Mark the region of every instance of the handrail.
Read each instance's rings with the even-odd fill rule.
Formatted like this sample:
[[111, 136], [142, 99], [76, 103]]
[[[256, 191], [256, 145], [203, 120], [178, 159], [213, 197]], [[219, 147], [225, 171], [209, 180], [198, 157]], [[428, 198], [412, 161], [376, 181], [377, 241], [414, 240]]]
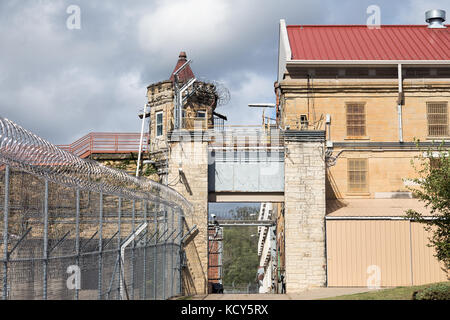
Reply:
[[[97, 132], [92, 132], [82, 137], [71, 144], [67, 145], [59, 145], [58, 147], [73, 154], [82, 158], [85, 158], [94, 153], [124, 153], [137, 152], [139, 151], [140, 133], [119, 133]], [[143, 150], [144, 152], [148, 150], [148, 134], [144, 134]]]

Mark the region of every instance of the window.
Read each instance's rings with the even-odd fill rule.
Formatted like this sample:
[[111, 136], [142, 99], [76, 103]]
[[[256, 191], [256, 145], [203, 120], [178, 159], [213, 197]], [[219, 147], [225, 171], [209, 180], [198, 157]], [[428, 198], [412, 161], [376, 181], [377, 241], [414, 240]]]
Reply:
[[162, 136], [163, 134], [163, 112], [161, 111], [156, 113], [156, 136]]
[[204, 111], [197, 111], [197, 117], [200, 118], [206, 118], [206, 112]]
[[347, 165], [348, 165], [347, 172], [348, 170], [348, 192], [368, 192], [367, 173], [367, 159], [348, 159]]
[[301, 130], [307, 130], [308, 128], [308, 119], [307, 115], [303, 114], [301, 115], [300, 116]]
[[441, 159], [439, 158], [435, 158], [431, 157], [430, 160], [430, 171], [432, 171], [440, 169], [441, 165]]
[[365, 103], [347, 103], [346, 108], [347, 116], [346, 114], [347, 132], [347, 136], [366, 136], [366, 130], [365, 107]]
[[427, 111], [428, 133], [429, 136], [448, 136], [448, 107], [447, 102], [427, 102]]

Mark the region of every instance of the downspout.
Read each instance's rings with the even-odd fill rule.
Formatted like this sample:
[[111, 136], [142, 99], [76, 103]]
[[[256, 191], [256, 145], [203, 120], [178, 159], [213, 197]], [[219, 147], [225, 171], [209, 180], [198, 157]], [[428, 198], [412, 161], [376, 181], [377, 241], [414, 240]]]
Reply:
[[403, 143], [403, 139], [402, 120], [402, 110], [403, 98], [402, 77], [402, 65], [400, 62], [398, 65], [398, 92], [399, 90], [397, 104], [398, 120], [399, 140], [400, 143]]

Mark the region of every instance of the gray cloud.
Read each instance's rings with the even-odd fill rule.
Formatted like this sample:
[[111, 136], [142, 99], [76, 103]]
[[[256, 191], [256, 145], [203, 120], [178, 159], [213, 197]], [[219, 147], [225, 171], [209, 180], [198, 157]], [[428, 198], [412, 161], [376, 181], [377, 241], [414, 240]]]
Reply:
[[[376, 1], [309, 1], [227, 0], [121, 1], [117, 0], [99, 1], [2, 0], [0, 4], [0, 115], [11, 119], [54, 143], [69, 143], [91, 131], [119, 131], [138, 132], [140, 127], [136, 112], [145, 104], [146, 85], [168, 78], [176, 62], [179, 51], [184, 50], [194, 61], [192, 67], [197, 76], [221, 81], [230, 89], [232, 101], [218, 111], [228, 115], [231, 123], [260, 123], [261, 112], [247, 108], [249, 102], [274, 102], [273, 83], [276, 79], [278, 28], [279, 18], [285, 18], [288, 24], [365, 24], [367, 5], [376, 4], [382, 8], [382, 24], [394, 24], [423, 23], [424, 10], [439, 7], [450, 12], [446, 1]], [[75, 3], [81, 7], [81, 30], [67, 30], [66, 25], [66, 7]]]

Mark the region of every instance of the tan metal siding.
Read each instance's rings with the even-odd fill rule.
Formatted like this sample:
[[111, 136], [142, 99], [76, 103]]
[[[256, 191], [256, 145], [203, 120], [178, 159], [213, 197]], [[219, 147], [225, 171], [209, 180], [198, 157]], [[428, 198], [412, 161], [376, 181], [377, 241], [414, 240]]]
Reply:
[[441, 269], [437, 260], [434, 256], [434, 249], [427, 246], [429, 234], [424, 230], [424, 225], [406, 220], [401, 221], [391, 220], [327, 220], [327, 258], [328, 286], [366, 286], [369, 275], [366, 268], [371, 265], [379, 265], [381, 272], [381, 286], [419, 285], [447, 280], [445, 272]]
[[409, 221], [376, 220], [328, 220], [327, 225], [327, 232], [328, 286], [367, 286], [368, 273], [367, 268], [372, 265], [378, 266], [381, 271], [381, 286], [411, 285], [411, 264], [409, 230]]
[[414, 285], [433, 283], [447, 280], [445, 272], [442, 270], [438, 261], [434, 256], [435, 252], [433, 248], [427, 246], [429, 234], [424, 228], [422, 224], [415, 222], [411, 222], [411, 232], [412, 236], [411, 238], [413, 250], [412, 259]]

